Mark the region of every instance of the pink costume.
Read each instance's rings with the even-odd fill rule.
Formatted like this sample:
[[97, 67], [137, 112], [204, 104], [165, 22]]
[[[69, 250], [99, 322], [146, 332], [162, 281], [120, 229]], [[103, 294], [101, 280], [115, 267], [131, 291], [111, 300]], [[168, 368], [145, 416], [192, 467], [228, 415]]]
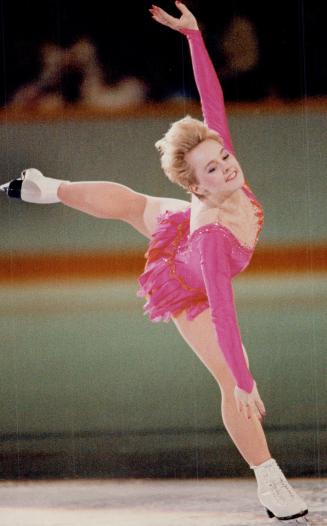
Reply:
[[[255, 246], [249, 247], [242, 244], [227, 227], [217, 222], [201, 226], [190, 234], [190, 223], [191, 205], [182, 211], [174, 212], [167, 210], [157, 218], [158, 223], [145, 254], [147, 260], [144, 271], [138, 278], [139, 288], [137, 296], [146, 296], [147, 300], [144, 306], [144, 314], [148, 314], [151, 321], [167, 321], [185, 310], [187, 319], [192, 320], [204, 310], [210, 307], [211, 315], [219, 345], [238, 386], [249, 393], [253, 388], [253, 378], [247, 366], [243, 352], [234, 301], [231, 279], [247, 267], [252, 256]], [[200, 96], [202, 109], [207, 126], [220, 134], [228, 151], [234, 154], [226, 117], [222, 89], [204, 44], [200, 30], [182, 30], [189, 42], [195, 79]], [[248, 186], [244, 184], [242, 189], [251, 201], [258, 218], [255, 245], [263, 222], [262, 208]]]

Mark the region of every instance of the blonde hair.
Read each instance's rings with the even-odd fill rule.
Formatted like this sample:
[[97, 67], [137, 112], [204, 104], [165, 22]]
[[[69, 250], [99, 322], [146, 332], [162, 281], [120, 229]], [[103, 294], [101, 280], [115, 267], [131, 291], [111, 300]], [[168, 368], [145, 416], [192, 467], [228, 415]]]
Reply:
[[[166, 176], [173, 182], [184, 188], [189, 194], [196, 193], [189, 190], [190, 185], [198, 182], [193, 169], [185, 160], [185, 155], [200, 143], [207, 139], [212, 139], [223, 145], [222, 137], [216, 132], [210, 129], [201, 121], [187, 115], [187, 116], [173, 123], [163, 137], [154, 144], [161, 156], [161, 166]], [[204, 196], [196, 194], [200, 198]]]

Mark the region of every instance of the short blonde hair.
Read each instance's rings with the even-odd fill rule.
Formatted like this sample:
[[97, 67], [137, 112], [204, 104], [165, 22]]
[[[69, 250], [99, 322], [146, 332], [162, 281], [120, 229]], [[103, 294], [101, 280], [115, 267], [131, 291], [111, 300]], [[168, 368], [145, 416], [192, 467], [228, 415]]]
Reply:
[[[159, 152], [161, 157], [161, 166], [166, 176], [173, 182], [184, 188], [189, 194], [194, 193], [189, 190], [190, 185], [198, 182], [193, 169], [185, 160], [185, 155], [200, 143], [207, 139], [212, 139], [223, 145], [223, 139], [218, 133], [210, 129], [201, 121], [187, 115], [187, 116], [173, 123], [165, 134], [162, 139], [158, 140], [155, 145]], [[198, 197], [203, 197], [198, 194]]]

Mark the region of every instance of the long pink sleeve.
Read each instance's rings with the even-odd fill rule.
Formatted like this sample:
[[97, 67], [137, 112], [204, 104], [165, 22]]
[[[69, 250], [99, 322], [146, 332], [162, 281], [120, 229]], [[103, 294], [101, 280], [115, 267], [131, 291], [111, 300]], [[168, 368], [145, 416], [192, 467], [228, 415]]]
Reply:
[[201, 102], [203, 116], [205, 122], [209, 128], [218, 132], [223, 139], [225, 148], [230, 152], [234, 154], [234, 150], [228, 125], [225, 109], [223, 92], [217, 75], [207, 51], [200, 30], [183, 29], [179, 31], [185, 35], [189, 43], [194, 75]]
[[253, 388], [254, 380], [247, 366], [243, 352], [240, 334], [234, 302], [228, 253], [230, 250], [229, 242], [224, 231], [218, 227], [205, 230], [198, 234], [198, 243], [201, 269], [205, 285], [212, 318], [219, 344], [228, 365], [233, 375], [238, 386], [242, 389], [250, 393]]

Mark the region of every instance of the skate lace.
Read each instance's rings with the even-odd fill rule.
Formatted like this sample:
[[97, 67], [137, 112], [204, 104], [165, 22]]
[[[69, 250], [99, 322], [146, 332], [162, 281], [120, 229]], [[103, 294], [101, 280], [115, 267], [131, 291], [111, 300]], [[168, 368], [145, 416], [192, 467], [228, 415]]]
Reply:
[[290, 484], [289, 484], [279, 466], [274, 466], [273, 470], [267, 470], [265, 480], [266, 478], [266, 483], [269, 488], [272, 492], [274, 494], [275, 498], [283, 500], [283, 495], [293, 498], [298, 498], [297, 494]]

